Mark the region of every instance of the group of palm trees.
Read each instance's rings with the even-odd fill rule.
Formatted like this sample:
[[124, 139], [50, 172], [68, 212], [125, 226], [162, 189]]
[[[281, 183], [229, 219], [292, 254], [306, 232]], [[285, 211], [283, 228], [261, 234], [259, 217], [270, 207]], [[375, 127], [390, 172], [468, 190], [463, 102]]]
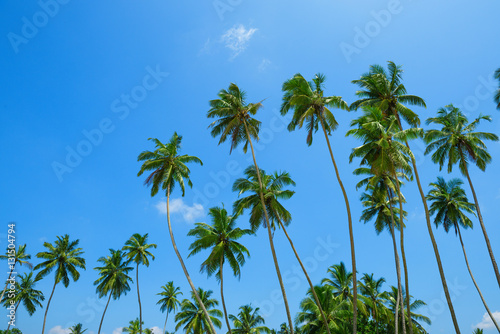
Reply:
[[[288, 131], [305, 127], [307, 144], [312, 145], [314, 135], [319, 129], [323, 134], [345, 204], [351, 253], [351, 272], [342, 263], [329, 269], [335, 280], [325, 279], [320, 286], [313, 284], [286, 229], [293, 218], [281, 202], [294, 196], [294, 191], [287, 188], [296, 185], [287, 172], [267, 173], [258, 166], [253, 143], [258, 140], [261, 123], [255, 117], [263, 102], [248, 103], [244, 92], [234, 83], [219, 92], [217, 98], [211, 101], [207, 117], [214, 120], [209, 126], [212, 136], [230, 144], [230, 153], [241, 144], [245, 153], [250, 148], [254, 164], [244, 171], [244, 176], [234, 182], [233, 189], [239, 196], [229, 213], [224, 206], [209, 209], [210, 223], [199, 223], [187, 234], [196, 238], [191, 246], [189, 257], [208, 250], [208, 257], [201, 263], [201, 271], [215, 276], [220, 285], [223, 312], [216, 309], [218, 302], [210, 297], [213, 292], [196, 288], [176, 244], [170, 218], [170, 197], [177, 186], [184, 197], [186, 185], [191, 186], [189, 163], [203, 164], [198, 157], [180, 153], [182, 137], [175, 132], [166, 144], [153, 137], [154, 150], [140, 153], [137, 160], [143, 163], [137, 176], [148, 173], [144, 183], [151, 188], [151, 197], [161, 190], [166, 196], [167, 222], [172, 245], [191, 289], [192, 300], [178, 301], [176, 297], [180, 292], [171, 282], [162, 287], [160, 307], [167, 315], [179, 306], [182, 310], [175, 315], [176, 329], [182, 328], [186, 333], [216, 333], [223, 315], [229, 333], [265, 333], [266, 329], [250, 330], [248, 323], [264, 328], [263, 319], [250, 305], [242, 306], [237, 317], [228, 313], [224, 296], [223, 266], [227, 262], [233, 275], [240, 278], [241, 269], [251, 252], [238, 240], [243, 236], [256, 234], [260, 226], [266, 229], [271, 252], [283, 298], [287, 321], [279, 331], [307, 333], [426, 333], [418, 321], [428, 322], [426, 318], [412, 313], [423, 301], [411, 301], [408, 267], [404, 244], [407, 213], [404, 209], [406, 201], [401, 188], [415, 178], [425, 213], [425, 218], [449, 310], [456, 334], [460, 331], [431, 222], [458, 235], [468, 271], [482, 301], [496, 328], [500, 330], [472, 273], [460, 231], [474, 226], [470, 216], [477, 216], [496, 279], [500, 288], [500, 275], [469, 171], [474, 165], [483, 171], [492, 160], [484, 141], [498, 141], [498, 135], [476, 131], [481, 121], [491, 121], [491, 116], [480, 116], [470, 122], [463, 112], [451, 104], [439, 109], [436, 116], [427, 119], [426, 124], [437, 128], [422, 130], [420, 118], [409, 106], [427, 107], [422, 98], [408, 94], [402, 80], [402, 68], [389, 61], [387, 68], [377, 65], [370, 66], [370, 70], [352, 83], [360, 87], [356, 94], [359, 99], [350, 105], [338, 96], [326, 94], [324, 90], [325, 77], [319, 73], [309, 82], [299, 73], [283, 83], [282, 115], [292, 113]], [[377, 234], [386, 229], [392, 237], [397, 285], [386, 292], [379, 290], [383, 281], [366, 274], [358, 281], [352, 215], [348, 195], [337, 166], [329, 138], [338, 126], [332, 109], [351, 111], [362, 109], [361, 115], [352, 121], [347, 135], [358, 139], [361, 144], [352, 150], [349, 162], [360, 161], [353, 174], [363, 177], [355, 187], [363, 190], [361, 199], [364, 210], [359, 214], [361, 222], [373, 221]], [[108, 297], [99, 328], [99, 333], [111, 298], [116, 299], [129, 291], [132, 278], [128, 275], [134, 268], [128, 265], [135, 263], [139, 318], [130, 323], [128, 332], [144, 333], [139, 286], [139, 265], [149, 266], [154, 257], [150, 250], [157, 245], [147, 243], [148, 235], [134, 234], [119, 251], [110, 249], [110, 255], [99, 258], [99, 279], [94, 282], [99, 297]], [[33, 288], [36, 281], [55, 271], [54, 285], [46, 306], [42, 334], [44, 333], [47, 314], [56, 286], [62, 282], [65, 287], [79, 278], [78, 269], [85, 269], [82, 249], [66, 235], [58, 238], [54, 244], [44, 243], [45, 251], [36, 255], [44, 261], [35, 266], [36, 278], [30, 273], [20, 277], [19, 286], [24, 282], [27, 296], [22, 300], [17, 294], [16, 308], [22, 301], [29, 313], [44, 300], [43, 294]], [[294, 321], [292, 317], [276, 254], [273, 238], [276, 229], [283, 230], [309, 284], [309, 290]], [[432, 161], [442, 168], [446, 163], [449, 174], [456, 164], [467, 181], [474, 200], [469, 202], [461, 179], [455, 178], [447, 181], [442, 176], [430, 184], [430, 190], [425, 194], [409, 141], [422, 137], [427, 144], [425, 154], [432, 154]], [[236, 227], [237, 220], [245, 211], [249, 212], [250, 229]], [[26, 250], [19, 247], [17, 264], [27, 263], [27, 258], [19, 258]], [[500, 109], [500, 89], [494, 98]], [[495, 75], [500, 81], [500, 68]], [[399, 247], [395, 232], [399, 231]]]

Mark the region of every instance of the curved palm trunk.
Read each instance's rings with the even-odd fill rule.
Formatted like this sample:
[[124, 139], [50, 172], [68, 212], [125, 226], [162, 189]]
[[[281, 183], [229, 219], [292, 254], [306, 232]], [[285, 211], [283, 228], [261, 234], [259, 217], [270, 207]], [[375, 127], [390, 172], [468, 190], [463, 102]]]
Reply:
[[106, 312], [112, 296], [112, 294], [110, 291], [110, 295], [108, 299], [107, 303], [103, 312], [103, 313], [100, 323], [98, 331], [98, 334], [100, 334], [103, 321], [104, 317]]
[[477, 213], [478, 213], [478, 217], [480, 224], [486, 243], [487, 247], [493, 267], [499, 287], [500, 287], [500, 275], [498, 267], [491, 246], [487, 232], [485, 227], [477, 198], [471, 179], [469, 174], [467, 165], [465, 165], [465, 170], [468, 181], [473, 195]]
[[[16, 306], [14, 310], [14, 314], [16, 314], [16, 313], [21, 301], [19, 301]], [[9, 329], [11, 325], [11, 323], [9, 320], [8, 324], [9, 324], [7, 328], [6, 333], [9, 333]]]
[[[297, 252], [291, 239], [288, 234], [284, 225], [279, 218], [278, 218], [278, 222], [286, 236], [298, 261], [304, 273], [309, 284], [316, 303], [320, 312], [328, 334], [330, 334], [330, 330], [328, 324], [328, 322], [321, 305], [318, 297], [315, 291], [314, 286]], [[278, 216], [276, 212], [275, 213], [276, 217], [279, 217]]]
[[168, 318], [168, 315], [169, 313], [167, 309], [166, 319], [164, 325], [163, 332], [161, 333], [165, 334], [166, 330], [166, 326]]
[[245, 128], [248, 141], [250, 144], [253, 159], [259, 184], [260, 189], [259, 193], [262, 207], [264, 212], [265, 217], [267, 226], [268, 234], [272, 255], [281, 289], [286, 311], [289, 324], [290, 328], [290, 333], [294, 334], [293, 323], [290, 312], [286, 295], [285, 289], [282, 278], [277, 258], [275, 251], [269, 218], [267, 210], [265, 203], [263, 192], [263, 186], [260, 174], [260, 169], [259, 169], [256, 161], [255, 154], [252, 142], [249, 133], [248, 127], [245, 120], [243, 123]]
[[223, 257], [221, 257], [220, 264], [220, 276], [221, 294], [221, 298], [224, 314], [225, 319], [229, 334], [233, 334], [232, 333], [228, 317], [226, 307], [223, 290]]
[[[431, 241], [435, 255], [445, 295], [452, 319], [456, 333], [456, 334], [460, 334], [460, 330], [458, 324], [449, 292], [442, 264], [437, 245], [432, 229], [431, 223], [430, 216], [427, 203], [422, 187], [419, 176], [414, 156], [411, 155], [412, 166], [415, 174], [415, 177], [419, 191], [424, 208], [428, 232], [431, 239]], [[400, 129], [403, 130], [399, 116], [399, 114], [395, 113]], [[407, 148], [411, 150], [407, 141], [404, 142]]]
[[346, 192], [341, 179], [339, 173], [333, 154], [328, 136], [325, 128], [323, 119], [320, 117], [322, 127], [327, 143], [332, 162], [334, 167], [337, 179], [342, 191], [345, 202], [348, 218], [349, 229], [349, 233], [351, 252], [352, 267], [353, 279], [353, 333], [357, 333], [357, 288], [356, 267], [355, 252], [353, 232], [352, 220], [350, 207]]
[[457, 226], [457, 229], [464, 256], [468, 271], [482, 301], [484, 306], [488, 313], [491, 319], [499, 333], [500, 333], [500, 328], [490, 310], [486, 303], [486, 302], [478, 286], [470, 268], [468, 260], [463, 242], [459, 226]]
[[177, 256], [182, 267], [184, 273], [192, 290], [197, 301], [199, 303], [208, 322], [209, 323], [212, 334], [216, 334], [215, 328], [209, 315], [203, 303], [200, 298], [192, 281], [190, 277], [180, 254], [177, 248], [172, 230], [170, 216], [169, 212], [170, 190], [170, 186], [167, 189], [167, 200], [166, 204], [167, 212], [167, 217], [169, 232], [174, 250]]
[[47, 315], [51, 300], [53, 296], [57, 282], [55, 282], [50, 296], [47, 305], [46, 310], [44, 316], [44, 320], [42, 330], [42, 334], [44, 334], [45, 327], [46, 321], [46, 319]]
[[136, 279], [137, 289], [139, 308], [140, 315], [139, 318], [139, 328], [140, 332], [138, 333], [142, 334], [142, 308], [140, 296], [139, 287], [139, 278], [138, 273], [139, 263], [137, 263], [136, 266]]
[[[0, 301], [4, 300], [3, 299], [3, 297], [5, 293], [10, 279], [12, 275], [12, 273], [14, 269], [11, 269], [9, 273], [9, 275], [4, 288], [0, 297]], [[15, 267], [15, 262], [14, 265]]]

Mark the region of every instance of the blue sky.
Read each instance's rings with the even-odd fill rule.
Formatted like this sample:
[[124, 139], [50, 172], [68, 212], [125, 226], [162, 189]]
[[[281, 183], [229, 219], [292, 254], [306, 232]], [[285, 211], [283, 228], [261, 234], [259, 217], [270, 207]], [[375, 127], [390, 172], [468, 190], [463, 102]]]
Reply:
[[[87, 260], [87, 270], [66, 289], [58, 285], [47, 318], [47, 333], [66, 333], [64, 329], [79, 321], [96, 334], [103, 307], [95, 295], [96, 260], [111, 248], [120, 248], [134, 232], [149, 233], [151, 242], [158, 244], [152, 266], [139, 268], [145, 325], [162, 327], [164, 318], [155, 304], [161, 286], [172, 279], [188, 297], [190, 290], [170, 243], [160, 195], [152, 199], [136, 174], [140, 166], [136, 159], [141, 150], [153, 148], [146, 138], [156, 137], [166, 142], [175, 130], [184, 136], [182, 152], [201, 157], [204, 167], [192, 166], [193, 187], [182, 199], [179, 192], [173, 193], [173, 227], [181, 253], [185, 255], [192, 240], [185, 235], [195, 222], [206, 221], [207, 208], [224, 203], [228, 208], [237, 197], [230, 187], [251, 161], [239, 149], [230, 156], [228, 145], [218, 146], [207, 129], [208, 101], [233, 81], [248, 93], [248, 101], [266, 100], [257, 118], [264, 123], [256, 156], [263, 170], [287, 170], [296, 182], [296, 195], [286, 203], [294, 218], [289, 231], [316, 284], [324, 277], [329, 266], [349, 259], [347, 220], [344, 205], [323, 138], [319, 134], [310, 148], [306, 145], [304, 131], [288, 132], [285, 128], [286, 120], [279, 115], [282, 82], [299, 72], [309, 79], [318, 71], [327, 75], [326, 92], [354, 102], [356, 88], [351, 82], [373, 65], [392, 60], [404, 66], [404, 82], [409, 92], [425, 98], [428, 109], [415, 108], [423, 121], [440, 107], [454, 102], [472, 118], [481, 113], [493, 115], [493, 122], [481, 125], [483, 131], [500, 132], [499, 114], [493, 102], [493, 71], [500, 67], [498, 37], [500, 4], [496, 1], [356, 1], [263, 1], [227, 0], [198, 2], [132, 1], [93, 2], [44, 0], [0, 3], [1, 128], [2, 180], [0, 244], [6, 244], [7, 222], [16, 221], [18, 243], [28, 243], [28, 252], [34, 255], [43, 250], [43, 243], [66, 233], [79, 239]], [[449, 333], [453, 331], [415, 182], [404, 187], [409, 217], [406, 242], [411, 294], [429, 304], [420, 311], [432, 319], [430, 333]], [[343, 137], [355, 112], [336, 111], [339, 128], [330, 139], [352, 206], [359, 272], [385, 277], [390, 285], [397, 284], [389, 235], [376, 236], [372, 226], [358, 223], [361, 207], [352, 171], [358, 164], [348, 164], [349, 153], [359, 142]], [[227, 275], [226, 294], [229, 313], [236, 314], [239, 306], [249, 303], [261, 307], [270, 328], [286, 321], [266, 234], [262, 232], [243, 241], [252, 252], [239, 282]], [[480, 323], [488, 334], [495, 331], [483, 322], [484, 309], [467, 272], [457, 238], [438, 229], [436, 236], [462, 332], [467, 333]], [[470, 168], [495, 254], [500, 257], [499, 228], [496, 209], [500, 196], [500, 183], [495, 172], [499, 170], [500, 144], [488, 144], [494, 160], [484, 173]], [[491, 309], [500, 313], [500, 295], [479, 226], [463, 234], [472, 268]], [[308, 287], [283, 236], [276, 232], [277, 251], [293, 314]], [[132, 291], [117, 302], [111, 301], [103, 326], [103, 333], [114, 334], [139, 314], [134, 284]], [[425, 146], [421, 141], [412, 143], [424, 186], [443, 174], [423, 153]], [[216, 280], [199, 273], [201, 255], [185, 260], [196, 285], [220, 295]], [[18, 327], [26, 333], [35, 333], [41, 329], [44, 310], [39, 310], [31, 317], [23, 309], [18, 312]], [[53, 282], [49, 277], [37, 285], [48, 297]], [[238, 223], [247, 227], [247, 216], [241, 216]], [[174, 329], [171, 316], [168, 329]]]

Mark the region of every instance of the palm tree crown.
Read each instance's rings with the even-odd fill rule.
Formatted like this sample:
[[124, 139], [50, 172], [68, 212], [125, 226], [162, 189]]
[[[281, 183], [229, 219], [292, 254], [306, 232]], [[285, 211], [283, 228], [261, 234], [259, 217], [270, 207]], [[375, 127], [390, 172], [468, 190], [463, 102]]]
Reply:
[[[210, 333], [210, 329], [209, 324], [193, 292], [191, 293], [193, 301], [184, 299], [181, 304], [181, 311], [175, 315], [175, 319], [177, 323], [176, 328], [176, 332], [180, 327], [184, 330], [185, 334], [201, 334]], [[220, 319], [222, 316], [222, 312], [215, 308], [219, 303], [216, 299], [212, 299], [210, 298], [213, 292], [211, 290], [205, 291], [198, 287], [197, 292], [209, 315], [213, 324], [218, 328], [221, 328], [221, 323]]]
[[42, 308], [43, 306], [41, 302], [45, 300], [45, 298], [42, 292], [35, 289], [36, 282], [33, 276], [33, 271], [28, 273], [24, 273], [19, 276], [19, 281], [16, 281], [15, 286], [16, 295], [12, 298], [5, 297], [2, 301], [5, 307], [12, 305], [11, 301], [18, 305], [22, 303], [29, 315], [33, 315], [37, 307]]
[[100, 299], [110, 293], [115, 300], [119, 299], [124, 294], [131, 290], [129, 283], [133, 280], [127, 275], [134, 267], [128, 267], [124, 259], [124, 252], [121, 250], [117, 250], [109, 249], [111, 255], [97, 259], [104, 266], [93, 268], [99, 272], [99, 277], [93, 284], [97, 285], [96, 290]]
[[133, 262], [137, 264], [142, 264], [148, 267], [150, 263], [149, 258], [154, 261], [155, 257], [150, 251], [149, 248], [155, 248], [158, 246], [155, 244], [148, 244], [148, 233], [142, 235], [138, 233], [135, 233], [127, 240], [123, 249], [128, 260], [127, 263]]
[[179, 299], [178, 301], [178, 296], [183, 295], [179, 287], [175, 287], [172, 280], [166, 284], [167, 285], [162, 286], [162, 292], [156, 294], [162, 297], [157, 303], [160, 307], [161, 312], [165, 312], [169, 313], [173, 311], [175, 312], [180, 303]]
[[237, 316], [231, 315], [229, 317], [233, 322], [234, 326], [233, 333], [238, 334], [256, 334], [271, 333], [271, 331], [268, 327], [264, 326], [265, 322], [264, 318], [259, 315], [259, 308], [254, 309], [249, 305], [245, 305], [240, 307], [240, 311]]

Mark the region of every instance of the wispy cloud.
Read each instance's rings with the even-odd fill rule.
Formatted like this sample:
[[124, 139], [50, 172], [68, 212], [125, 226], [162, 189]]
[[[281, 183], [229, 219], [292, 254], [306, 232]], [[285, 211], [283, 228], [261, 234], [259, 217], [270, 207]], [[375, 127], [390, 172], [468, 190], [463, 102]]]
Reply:
[[[181, 214], [184, 220], [189, 223], [194, 223], [196, 219], [204, 216], [204, 207], [200, 204], [195, 203], [191, 206], [184, 203], [183, 199], [178, 198], [170, 200], [170, 212], [173, 214]], [[166, 203], [163, 199], [155, 205], [156, 209], [158, 210], [160, 214], [166, 214]]]
[[63, 328], [63, 327], [59, 325], [54, 327], [49, 330], [49, 334], [69, 334], [71, 332], [69, 328]]
[[162, 329], [157, 326], [155, 326], [151, 328], [152, 332], [155, 334], [162, 334]]
[[123, 327], [119, 327], [121, 328], [117, 328], [113, 330], [112, 334], [119, 334], [123, 333]]
[[263, 59], [261, 63], [259, 64], [258, 69], [259, 72], [263, 72], [268, 68], [271, 63], [272, 62], [268, 59]]
[[238, 56], [242, 52], [247, 48], [249, 40], [252, 36], [257, 30], [256, 28], [246, 29], [241, 23], [240, 25], [236, 25], [231, 28], [224, 33], [221, 38], [222, 41], [228, 49], [230, 49], [232, 53], [230, 59], [231, 60]]
[[210, 38], [208, 38], [204, 44], [204, 45], [200, 50], [198, 53], [198, 56], [200, 56], [204, 54], [210, 54], [211, 48]]
[[[481, 322], [472, 327], [473, 328], [485, 329], [494, 328], [494, 326], [493, 322], [488, 313], [484, 313], [483, 317]], [[496, 311], [492, 313], [493, 316], [497, 322], [497, 323], [500, 322], [500, 311]]]

